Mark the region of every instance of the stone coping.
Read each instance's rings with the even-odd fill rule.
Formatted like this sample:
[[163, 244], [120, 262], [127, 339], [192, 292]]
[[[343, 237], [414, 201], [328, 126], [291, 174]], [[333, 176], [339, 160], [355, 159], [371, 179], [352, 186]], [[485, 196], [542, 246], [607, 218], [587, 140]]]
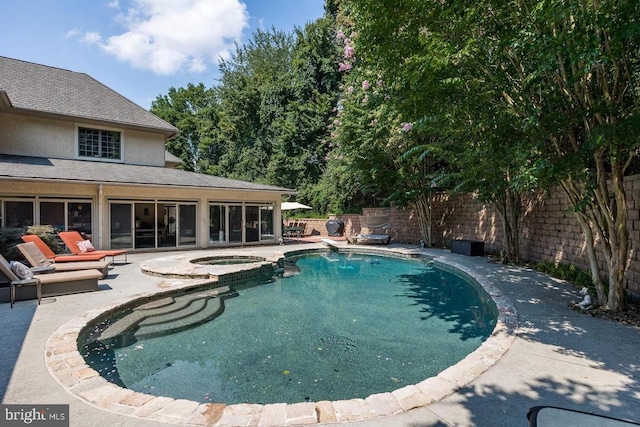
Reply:
[[[78, 339], [83, 330], [111, 312], [166, 292], [176, 292], [192, 287], [209, 285], [216, 274], [257, 267], [253, 264], [203, 266], [205, 271], [189, 261], [195, 256], [185, 255], [160, 258], [141, 263], [142, 270], [150, 274], [184, 278], [183, 280], [163, 281], [161, 288], [157, 293], [134, 295], [87, 312], [66, 322], [48, 339], [45, 349], [45, 359], [48, 370], [61, 386], [79, 399], [93, 406], [120, 414], [161, 422], [184, 425], [225, 427], [240, 426], [288, 426], [326, 424], [383, 418], [428, 405], [456, 392], [491, 367], [507, 352], [515, 338], [514, 332], [518, 323], [517, 311], [512, 302], [485, 277], [460, 264], [435, 257], [433, 261], [440, 266], [460, 272], [476, 281], [495, 302], [498, 312], [497, 323], [491, 335], [474, 351], [459, 362], [434, 376], [414, 385], [409, 385], [393, 391], [350, 400], [267, 404], [240, 404], [206, 403], [149, 395], [123, 388], [107, 381], [86, 364], [78, 349]], [[359, 248], [352, 251], [417, 257], [421, 255], [419, 250], [380, 248], [363, 251]], [[291, 251], [273, 256], [265, 256], [266, 263], [286, 256], [315, 251]], [[212, 272], [209, 268], [214, 266], [217, 270]], [[198, 278], [185, 280], [185, 276]]]

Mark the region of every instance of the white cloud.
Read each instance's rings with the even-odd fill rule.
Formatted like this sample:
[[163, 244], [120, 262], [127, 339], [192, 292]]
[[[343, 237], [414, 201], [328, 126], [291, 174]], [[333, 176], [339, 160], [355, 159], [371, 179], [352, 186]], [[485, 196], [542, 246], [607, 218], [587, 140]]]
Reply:
[[83, 34], [82, 33], [79, 29], [75, 28], [72, 29], [68, 31], [67, 32], [65, 36], [68, 38], [74, 38], [79, 36]]
[[85, 32], [85, 33], [81, 35], [80, 40], [85, 43], [92, 44], [99, 44], [101, 41], [101, 37], [99, 33], [95, 32]]
[[[123, 33], [107, 37], [103, 40], [97, 32], [87, 32], [82, 41], [93, 42], [120, 60], [140, 69], [148, 69], [157, 74], [169, 75], [184, 70], [195, 72], [205, 71], [212, 65], [217, 65], [218, 57], [227, 57], [235, 42], [241, 40], [243, 31], [248, 25], [248, 17], [246, 6], [239, 0], [131, 0], [128, 8], [116, 18], [127, 29]], [[109, 5], [117, 5], [116, 1]]]

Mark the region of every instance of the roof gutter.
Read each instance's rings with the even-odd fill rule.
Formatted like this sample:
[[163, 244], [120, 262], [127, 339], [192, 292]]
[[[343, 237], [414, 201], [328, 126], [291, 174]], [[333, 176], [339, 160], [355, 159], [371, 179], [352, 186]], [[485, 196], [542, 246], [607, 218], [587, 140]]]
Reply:
[[67, 180], [44, 178], [12, 177], [0, 176], [0, 180], [26, 181], [35, 182], [77, 184], [84, 185], [82, 184], [94, 185], [98, 184], [102, 186], [112, 186], [156, 188], [179, 188], [199, 190], [206, 190], [210, 191], [215, 190], [241, 192], [262, 192], [280, 194], [293, 195], [297, 194], [297, 190], [287, 189], [280, 190], [276, 189], [248, 189], [229, 187], [212, 187], [190, 186], [163, 184], [152, 184], [130, 183], [107, 182], [83, 180]]

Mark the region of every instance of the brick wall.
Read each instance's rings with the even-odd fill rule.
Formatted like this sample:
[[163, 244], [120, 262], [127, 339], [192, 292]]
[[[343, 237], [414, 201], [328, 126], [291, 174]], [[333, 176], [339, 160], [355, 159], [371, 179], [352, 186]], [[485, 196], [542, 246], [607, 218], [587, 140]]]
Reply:
[[[574, 215], [570, 212], [568, 199], [563, 191], [559, 188], [531, 197], [526, 201], [520, 225], [520, 245], [522, 260], [532, 262], [549, 261], [571, 264], [588, 271], [589, 265], [583, 233]], [[484, 241], [486, 252], [499, 252], [503, 247], [503, 236], [501, 219], [494, 209], [479, 202], [471, 195], [453, 196], [446, 194], [437, 194], [432, 207], [432, 238], [434, 246], [449, 247], [452, 239], [467, 239]], [[628, 209], [628, 227], [630, 235], [630, 265], [625, 276], [625, 285], [629, 291], [640, 295], [640, 175], [625, 178]], [[391, 208], [368, 208], [363, 210], [363, 215], [389, 215], [390, 219], [392, 241], [418, 245], [420, 238], [420, 231], [415, 213], [411, 209]], [[297, 222], [305, 223], [305, 235], [328, 235], [325, 226], [327, 219], [302, 219]], [[361, 231], [359, 215], [331, 215], [328, 219], [339, 218], [345, 222], [345, 236], [355, 235]], [[606, 272], [605, 260], [600, 256], [601, 271]]]
[[[588, 271], [589, 265], [583, 233], [575, 217], [571, 212], [568, 199], [562, 189], [558, 188], [545, 193], [530, 197], [526, 200], [520, 224], [520, 247], [522, 260], [534, 262], [547, 261], [571, 264]], [[477, 201], [472, 195], [454, 196], [438, 193], [432, 206], [432, 238], [434, 246], [449, 247], [452, 239], [467, 239], [484, 241], [486, 252], [499, 252], [503, 247], [503, 231], [500, 217], [494, 209]], [[640, 175], [625, 178], [628, 209], [628, 227], [630, 235], [630, 265], [625, 276], [625, 285], [629, 291], [640, 294]], [[383, 211], [390, 216], [392, 241], [417, 244], [420, 238], [420, 231], [413, 211], [408, 209], [391, 208]], [[601, 270], [606, 274], [606, 264], [604, 258], [599, 254]], [[366, 215], [375, 212], [382, 214], [381, 210], [369, 209], [362, 213]]]

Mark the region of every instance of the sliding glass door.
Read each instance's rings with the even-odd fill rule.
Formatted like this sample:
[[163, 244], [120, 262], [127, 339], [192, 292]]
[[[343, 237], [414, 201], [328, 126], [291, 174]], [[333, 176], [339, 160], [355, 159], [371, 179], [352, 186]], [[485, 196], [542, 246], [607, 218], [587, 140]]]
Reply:
[[228, 229], [226, 224], [227, 214], [227, 207], [224, 205], [209, 205], [209, 244], [219, 244], [226, 243], [228, 238], [226, 230]]
[[133, 247], [133, 209], [132, 211], [133, 205], [129, 203], [110, 203], [110, 247], [113, 249], [127, 249]]
[[243, 243], [243, 205], [231, 205], [228, 207], [229, 213], [229, 228], [230, 232], [229, 237], [229, 243]]
[[193, 246], [197, 246], [197, 203], [146, 201], [137, 201], [135, 202], [110, 202], [110, 242], [112, 248], [148, 249]]
[[215, 203], [211, 203], [209, 207], [209, 244], [213, 245], [226, 243], [235, 244], [274, 240], [274, 232], [273, 205], [249, 204]]
[[196, 205], [179, 205], [178, 213], [179, 223], [179, 228], [178, 232], [179, 236], [178, 245], [183, 246], [196, 245], [196, 229], [197, 225], [196, 218]]

